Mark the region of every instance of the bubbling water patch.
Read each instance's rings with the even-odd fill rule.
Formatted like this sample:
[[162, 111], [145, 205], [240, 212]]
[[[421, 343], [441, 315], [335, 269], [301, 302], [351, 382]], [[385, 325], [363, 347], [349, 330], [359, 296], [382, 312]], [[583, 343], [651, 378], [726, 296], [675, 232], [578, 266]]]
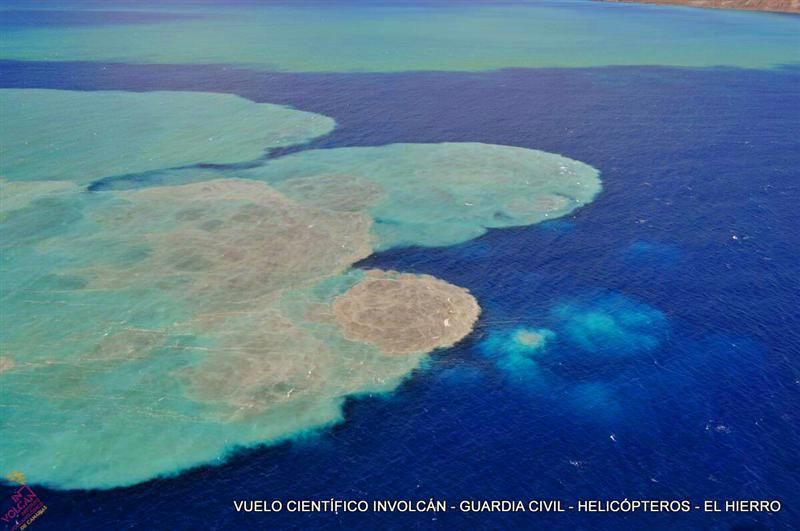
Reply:
[[528, 224], [562, 215], [591, 200], [600, 187], [596, 169], [561, 157], [525, 149], [481, 144], [405, 145], [314, 151], [275, 160], [246, 176], [261, 179], [220, 178], [184, 185], [92, 194], [45, 185], [5, 214], [3, 230], [29, 224], [35, 215], [69, 214], [56, 232], [10, 230], [8, 266], [1, 274], [14, 282], [4, 283], [3, 303], [16, 318], [2, 335], [4, 426], [0, 444], [0, 467], [24, 469], [31, 480], [59, 487], [109, 487], [134, 483], [223, 458], [231, 449], [275, 441], [339, 421], [344, 396], [391, 391], [425, 360], [425, 352], [457, 342], [471, 331], [480, 309], [468, 291], [429, 276], [351, 270], [353, 264], [376, 250], [403, 245], [450, 245], [481, 234], [488, 228]]
[[194, 92], [159, 92], [137, 93], [109, 91], [85, 92], [30, 89], [0, 89], [0, 105], [6, 125], [0, 129], [0, 144], [3, 154], [2, 176], [9, 180], [66, 180], [83, 183], [109, 176], [129, 174], [200, 163], [233, 163], [257, 159], [268, 149], [299, 144], [328, 133], [334, 128], [335, 122], [328, 117], [272, 104], [258, 104], [237, 96]]
[[371, 270], [364, 279], [334, 301], [333, 310], [337, 321], [348, 339], [374, 345], [383, 352], [391, 354], [426, 353], [438, 348], [451, 346], [462, 339], [471, 331], [480, 311], [477, 301], [466, 290], [428, 275], [417, 275]]
[[490, 332], [480, 344], [479, 348], [483, 355], [495, 361], [498, 367], [512, 375], [530, 377], [537, 376], [540, 370], [539, 364], [536, 358], [547, 350], [549, 344], [554, 341], [556, 334], [551, 330], [544, 328], [517, 327], [509, 330], [498, 330]]
[[669, 328], [666, 318], [662, 312], [645, 304], [636, 301], [619, 294], [602, 294], [578, 300], [568, 301], [554, 308], [553, 313], [565, 338], [584, 355], [622, 358], [651, 351], [657, 348], [667, 336]]

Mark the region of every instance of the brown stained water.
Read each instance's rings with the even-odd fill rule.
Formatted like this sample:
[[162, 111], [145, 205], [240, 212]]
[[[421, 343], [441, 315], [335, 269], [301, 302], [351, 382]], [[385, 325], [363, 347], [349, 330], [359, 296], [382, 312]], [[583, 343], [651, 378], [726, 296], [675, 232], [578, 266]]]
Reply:
[[[65, 487], [108, 487], [132, 483], [222, 458], [234, 448], [278, 441], [340, 421], [345, 396], [391, 391], [425, 362], [428, 352], [455, 344], [470, 333], [480, 314], [479, 302], [467, 290], [430, 276], [354, 269], [354, 264], [380, 250], [411, 245], [425, 246], [452, 245], [480, 236], [490, 228], [527, 225], [565, 215], [593, 199], [601, 187], [597, 171], [583, 163], [535, 150], [475, 143], [399, 144], [370, 148], [310, 150], [266, 161], [251, 170], [170, 168], [176, 162], [249, 159], [278, 143], [302, 142], [328, 130], [333, 120], [299, 111], [223, 98], [219, 103], [248, 113], [259, 110], [246, 128], [234, 127], [235, 115], [216, 115], [203, 131], [231, 148], [213, 151], [162, 146], [143, 158], [126, 159], [125, 152], [98, 151], [91, 176], [74, 169], [86, 163], [84, 150], [74, 148], [74, 137], [90, 137], [95, 128], [115, 137], [142, 120], [136, 109], [171, 109], [166, 131], [191, 143], [192, 113], [181, 113], [217, 99], [215, 95], [172, 93], [166, 106], [163, 93], [128, 95], [124, 93], [73, 94], [62, 91], [0, 91], [0, 96], [36, 109], [18, 120], [24, 138], [55, 134], [53, 147], [36, 160], [11, 137], [5, 144], [17, 154], [0, 184], [5, 268], [3, 303], [17, 317], [3, 339], [0, 361], [9, 422], [20, 428], [4, 435], [0, 447], [0, 464], [23, 468], [33, 481]], [[171, 184], [129, 191], [86, 192], [81, 184], [91, 177], [115, 173], [131, 164], [141, 171], [162, 165], [162, 182], [188, 177], [189, 184]], [[61, 115], [79, 112], [83, 104], [111, 108], [86, 114], [84, 122]], [[72, 126], [56, 132], [48, 126], [55, 110]], [[113, 116], [125, 110], [132, 116], [116, 123]], [[143, 133], [137, 143], [153, 140]]]
[[364, 279], [334, 301], [333, 307], [337, 321], [348, 339], [374, 344], [384, 353], [395, 354], [424, 353], [439, 348], [451, 346], [469, 334], [480, 313], [480, 308], [474, 297], [466, 290], [429, 275], [416, 275], [370, 270]]

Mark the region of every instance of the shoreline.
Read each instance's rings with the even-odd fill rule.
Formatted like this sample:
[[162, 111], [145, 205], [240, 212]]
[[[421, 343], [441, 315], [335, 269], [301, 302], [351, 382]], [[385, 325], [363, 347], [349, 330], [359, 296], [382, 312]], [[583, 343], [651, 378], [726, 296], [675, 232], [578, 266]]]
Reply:
[[638, 3], [643, 4], [666, 5], [700, 8], [737, 10], [769, 12], [777, 13], [800, 14], [800, 0], [597, 0], [597, 1], [617, 3]]

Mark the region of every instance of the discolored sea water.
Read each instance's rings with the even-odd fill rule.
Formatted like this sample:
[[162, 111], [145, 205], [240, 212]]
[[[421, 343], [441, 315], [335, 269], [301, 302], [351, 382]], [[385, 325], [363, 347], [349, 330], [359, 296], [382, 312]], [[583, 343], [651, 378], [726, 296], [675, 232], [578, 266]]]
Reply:
[[[404, 52], [371, 72], [354, 72], [360, 53], [345, 54], [323, 72], [307, 64], [284, 63], [279, 73], [262, 66], [247, 69], [216, 52], [193, 61], [162, 46], [163, 58], [108, 55], [106, 46], [80, 38], [90, 52], [65, 51], [64, 56], [19, 57], [7, 51], [17, 37], [4, 35], [0, 87], [87, 91], [171, 91], [234, 94], [253, 101], [284, 105], [335, 119], [336, 129], [308, 144], [276, 149], [259, 162], [221, 167], [234, 174], [252, 175], [316, 156], [308, 150], [407, 143], [479, 142], [542, 150], [589, 164], [601, 172], [602, 192], [568, 216], [524, 227], [496, 228], [465, 242], [442, 247], [402, 247], [383, 250], [356, 265], [430, 274], [469, 289], [484, 309], [475, 331], [456, 347], [436, 352], [392, 393], [346, 398], [342, 422], [278, 445], [244, 450], [216, 466], [202, 466], [128, 487], [103, 490], [56, 490], [33, 485], [49, 510], [32, 525], [42, 529], [140, 528], [144, 529], [358, 527], [669, 529], [795, 528], [800, 521], [798, 469], [800, 385], [800, 303], [798, 226], [800, 97], [796, 17], [574, 2], [541, 7], [569, 21], [582, 16], [621, 29], [617, 36], [620, 49], [634, 49], [637, 41], [625, 31], [629, 23], [657, 24], [666, 35], [678, 35], [687, 28], [677, 17], [706, 30], [693, 33], [704, 51], [724, 42], [725, 20], [737, 20], [740, 38], [758, 40], [757, 63], [737, 60], [749, 47], [724, 47], [712, 63], [687, 61], [682, 48], [662, 47], [658, 53], [575, 65], [564, 58], [553, 61], [562, 68], [494, 68], [542, 65], [512, 61], [489, 35], [470, 31], [468, 38], [499, 57], [490, 67], [467, 67], [439, 49], [426, 65]], [[236, 514], [233, 499], [431, 499], [560, 499], [572, 505], [579, 499], [690, 499], [694, 505], [713, 499], [780, 499], [784, 508], [777, 514], [484, 514]], [[149, 172], [148, 166], [82, 182], [87, 199], [115, 190], [145, 190], [180, 182], [180, 172]], [[124, 33], [154, 21], [93, 13], [91, 30]], [[31, 13], [11, 19], [25, 31], [75, 29], [52, 13], [42, 19]], [[396, 19], [444, 10], [455, 20], [469, 15], [470, 4], [415, 5]], [[351, 4], [335, 17], [371, 16], [374, 4], [364, 14]], [[538, 8], [515, 3], [509, 8], [537, 19]], [[24, 419], [16, 418], [1, 428], [24, 433]], [[306, 61], [322, 61], [316, 49], [296, 54]], [[48, 32], [42, 48], [69, 36]], [[574, 44], [577, 56], [587, 57], [592, 46]], [[14, 320], [28, 318], [3, 312], [5, 330]], [[329, 12], [329, 7], [307, 7], [307, 16]], [[239, 65], [153, 64], [231, 62]], [[174, 11], [206, 12], [196, 5]], [[360, 160], [348, 157], [349, 171]]]
[[[314, 72], [324, 71], [377, 72], [435, 70], [440, 71], [476, 71], [512, 67], [582, 66], [658, 64], [662, 65], [767, 67], [795, 62], [798, 42], [794, 17], [780, 14], [713, 10], [700, 14], [684, 7], [626, 6], [570, 0], [546, 1], [482, 1], [468, 0], [419, 1], [353, 0], [288, 2], [279, 0], [135, 2], [119, 0], [110, 5], [96, 0], [21, 3], [5, 0], [10, 7], [12, 28], [6, 27], [0, 58], [31, 60], [83, 60], [170, 64], [233, 64], [268, 70]], [[79, 6], [89, 12], [77, 18], [69, 10]], [[37, 12], [13, 10], [19, 7], [41, 9]]]

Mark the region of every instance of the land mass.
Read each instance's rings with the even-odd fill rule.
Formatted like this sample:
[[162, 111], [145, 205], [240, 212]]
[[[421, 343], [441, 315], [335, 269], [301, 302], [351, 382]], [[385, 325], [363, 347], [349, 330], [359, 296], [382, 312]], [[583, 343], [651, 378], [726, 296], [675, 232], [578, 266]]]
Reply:
[[800, 0], [601, 0], [599, 1], [634, 3], [642, 3], [668, 5], [682, 5], [692, 7], [747, 10], [792, 13], [800, 13]]

